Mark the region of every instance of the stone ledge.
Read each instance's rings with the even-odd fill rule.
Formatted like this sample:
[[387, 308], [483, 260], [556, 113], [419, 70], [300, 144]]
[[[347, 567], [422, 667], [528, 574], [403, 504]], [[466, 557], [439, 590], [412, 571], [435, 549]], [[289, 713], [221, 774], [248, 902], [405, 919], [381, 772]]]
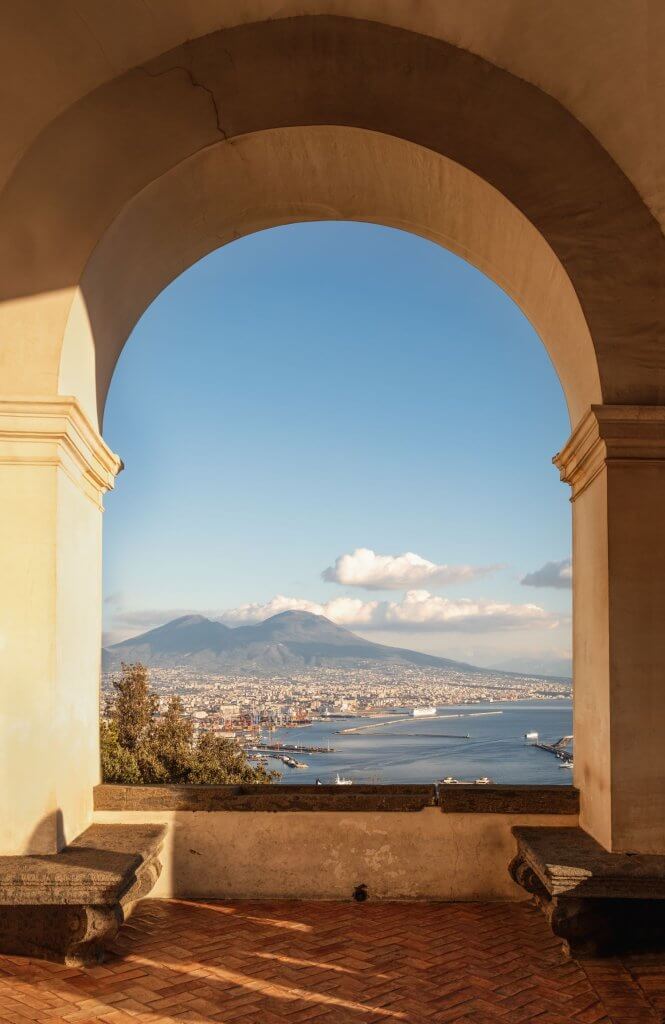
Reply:
[[587, 833], [578, 827], [532, 827], [520, 826], [512, 829], [518, 844], [518, 854], [535, 874], [550, 895], [557, 896], [624, 899], [641, 898], [665, 899], [665, 856], [652, 854], [625, 854], [608, 852]]
[[665, 947], [665, 855], [609, 853], [580, 828], [520, 827], [512, 829], [517, 842], [517, 852], [509, 868], [512, 879], [530, 893], [547, 918], [554, 934], [562, 940], [566, 951], [576, 956], [600, 956], [628, 952], [649, 951]]
[[0, 857], [0, 953], [11, 955], [28, 955], [74, 964], [96, 962], [103, 958], [105, 947], [114, 937], [125, 916], [125, 908], [150, 892], [161, 872], [159, 856], [167, 828], [161, 825], [96, 824], [92, 826], [58, 854]]
[[298, 812], [355, 811], [414, 812], [436, 804], [436, 789], [434, 785], [354, 785], [350, 787], [331, 785], [296, 785], [179, 786], [175, 785], [131, 786], [102, 784], [94, 788], [94, 810], [115, 811], [239, 811], [270, 812], [289, 811]]
[[105, 905], [121, 901], [132, 888], [141, 869], [154, 860], [161, 850], [166, 829], [162, 825], [110, 825], [96, 824], [89, 828], [57, 855], [0, 856], [0, 905], [35, 904], [52, 904], [65, 905], [85, 903]]
[[283, 811], [320, 812], [334, 811], [354, 812], [412, 812], [435, 806], [448, 813], [547, 814], [577, 814], [579, 809], [579, 794], [575, 788], [567, 786], [480, 786], [472, 785], [438, 786], [430, 785], [355, 785], [351, 787], [302, 785], [182, 786], [173, 785], [134, 786], [101, 784], [94, 791], [95, 811], [232, 811], [275, 812]]
[[575, 815], [579, 813], [579, 791], [571, 786], [537, 786], [521, 785], [515, 786], [505, 785], [481, 786], [470, 784], [442, 785], [438, 788], [440, 809], [446, 813], [480, 813], [557, 815], [566, 814]]

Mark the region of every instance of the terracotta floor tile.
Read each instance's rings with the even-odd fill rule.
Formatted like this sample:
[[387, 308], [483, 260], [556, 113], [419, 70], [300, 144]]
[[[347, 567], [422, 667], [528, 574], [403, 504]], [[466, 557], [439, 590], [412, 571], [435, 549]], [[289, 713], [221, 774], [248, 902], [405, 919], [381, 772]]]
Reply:
[[542, 915], [525, 904], [352, 904], [265, 902], [230, 903], [145, 900], [122, 930], [107, 963], [86, 970], [15, 957], [0, 957], [0, 1024], [269, 1024], [531, 1024], [638, 1024], [662, 1021], [665, 1004], [665, 956], [579, 963], [564, 958]]

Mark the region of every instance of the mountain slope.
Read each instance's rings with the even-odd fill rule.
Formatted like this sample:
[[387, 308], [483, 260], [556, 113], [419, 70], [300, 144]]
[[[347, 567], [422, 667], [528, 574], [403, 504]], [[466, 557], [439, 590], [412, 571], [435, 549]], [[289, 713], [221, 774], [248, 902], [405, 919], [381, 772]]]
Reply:
[[321, 666], [350, 668], [371, 662], [391, 663], [453, 669], [482, 673], [486, 670], [462, 663], [417, 652], [370, 642], [321, 616], [299, 611], [285, 611], [257, 624], [232, 628], [199, 615], [184, 616], [150, 631], [107, 648], [103, 653], [103, 668], [107, 670], [117, 667], [122, 662], [141, 661], [148, 666], [163, 667], [187, 666], [210, 672], [229, 671], [259, 673], [290, 671]]

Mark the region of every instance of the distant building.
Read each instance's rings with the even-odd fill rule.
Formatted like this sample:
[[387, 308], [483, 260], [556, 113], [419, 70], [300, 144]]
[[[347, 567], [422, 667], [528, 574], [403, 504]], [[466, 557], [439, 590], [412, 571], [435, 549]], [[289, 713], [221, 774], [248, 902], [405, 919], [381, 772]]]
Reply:
[[239, 717], [240, 713], [240, 704], [220, 704], [217, 710], [219, 715], [225, 719], [231, 719]]

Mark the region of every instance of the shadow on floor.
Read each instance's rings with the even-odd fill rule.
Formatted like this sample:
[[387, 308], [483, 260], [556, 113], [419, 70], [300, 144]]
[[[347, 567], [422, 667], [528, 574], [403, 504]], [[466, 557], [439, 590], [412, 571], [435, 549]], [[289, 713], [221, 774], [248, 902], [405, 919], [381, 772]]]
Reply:
[[622, 1021], [658, 1021], [665, 1001], [665, 958], [650, 961], [643, 969], [620, 961], [586, 962], [582, 965], [563, 957], [541, 914], [529, 905], [511, 904], [204, 902], [144, 900], [125, 925], [107, 962], [92, 968], [71, 968], [18, 958], [0, 958], [0, 1021], [102, 1021], [106, 1024], [129, 1024], [139, 1018], [145, 1022], [263, 1024], [390, 1022], [456, 1021], [460, 1024], [536, 1022], [540, 1024], [618, 1024]]

